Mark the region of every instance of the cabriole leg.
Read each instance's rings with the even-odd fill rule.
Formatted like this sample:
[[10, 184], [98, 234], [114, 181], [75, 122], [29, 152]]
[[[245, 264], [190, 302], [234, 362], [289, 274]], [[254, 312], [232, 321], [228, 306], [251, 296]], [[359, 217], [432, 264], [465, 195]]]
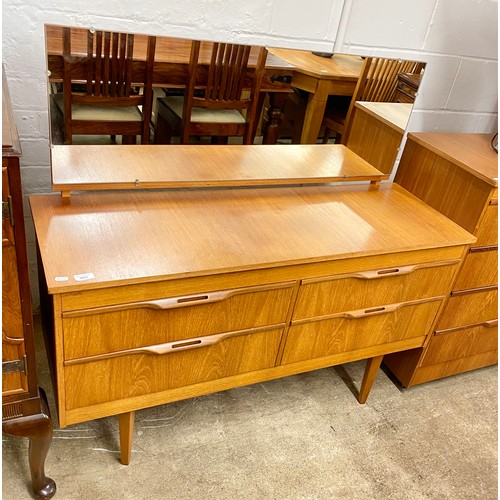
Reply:
[[56, 489], [56, 484], [52, 479], [46, 476], [44, 470], [46, 457], [48, 453], [52, 440], [53, 428], [46, 396], [43, 390], [39, 387], [39, 394], [41, 409], [40, 413], [4, 421], [2, 425], [2, 430], [7, 433], [16, 436], [28, 437], [29, 441], [29, 464], [33, 491], [36, 498], [48, 499], [55, 495]]

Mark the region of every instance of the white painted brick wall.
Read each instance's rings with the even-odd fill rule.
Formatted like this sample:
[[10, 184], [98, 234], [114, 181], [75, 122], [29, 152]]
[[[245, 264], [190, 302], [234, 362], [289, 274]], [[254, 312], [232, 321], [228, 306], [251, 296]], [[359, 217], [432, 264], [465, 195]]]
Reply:
[[340, 34], [335, 43], [335, 50], [339, 52], [356, 53], [420, 60], [427, 63], [426, 70], [408, 129], [412, 131], [436, 131], [492, 133], [497, 131], [498, 93], [498, 26], [498, 0], [422, 0], [418, 2], [407, 0], [346, 0], [345, 13], [341, 21]]
[[[433, 131], [494, 132], [497, 126], [497, 1], [487, 0], [363, 0], [309, 0], [305, 2], [291, 2], [287, 0], [256, 0], [244, 3], [234, 0], [173, 0], [165, 3], [154, 0], [141, 0], [140, 5], [130, 0], [89, 0], [80, 3], [63, 0], [10, 0], [3, 8], [2, 52], [23, 150], [22, 173], [25, 194], [48, 192], [50, 188], [47, 100], [43, 30], [44, 23], [59, 24], [175, 36], [330, 51], [333, 47], [339, 52], [417, 59], [428, 63], [426, 73], [409, 126], [410, 130]], [[35, 265], [35, 239], [28, 207], [25, 202], [28, 246], [34, 304], [38, 304]]]

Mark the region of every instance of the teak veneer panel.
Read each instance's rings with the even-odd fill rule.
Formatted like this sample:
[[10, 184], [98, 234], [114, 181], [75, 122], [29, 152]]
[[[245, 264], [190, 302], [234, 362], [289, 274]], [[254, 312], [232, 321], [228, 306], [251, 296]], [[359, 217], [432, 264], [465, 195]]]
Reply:
[[195, 277], [189, 277], [172, 280], [127, 285], [109, 288], [94, 289], [63, 293], [61, 299], [61, 306], [64, 312], [121, 304], [125, 302], [149, 300], [160, 297], [175, 296], [179, 294], [194, 294], [207, 291], [222, 290], [244, 286], [269, 285], [290, 280], [297, 280], [352, 273], [356, 273], [360, 271], [374, 271], [402, 266], [423, 265], [456, 260], [463, 258], [463, 247], [444, 247], [430, 251], [424, 250], [412, 251], [393, 254], [385, 254], [336, 260], [330, 260], [322, 262], [285, 265], [278, 267]]
[[[30, 201], [49, 291], [55, 293], [207, 275], [211, 275], [368, 256], [433, 248], [437, 249], [474, 243], [475, 239], [471, 235], [395, 185], [383, 185], [374, 191], [367, 186], [330, 186], [297, 188], [108, 193], [73, 195], [68, 205], [58, 196], [31, 196]], [[78, 282], [74, 277], [85, 273], [93, 273], [94, 278]], [[49, 241], [52, 252], [44, 247]]]
[[483, 251], [473, 251], [468, 253], [455, 283], [454, 290], [465, 290], [478, 287], [492, 286], [498, 284], [498, 251], [495, 246], [491, 248]]
[[[197, 337], [261, 326], [281, 324], [286, 321], [293, 288], [289, 286], [270, 290], [256, 291], [250, 288], [244, 293], [233, 295], [226, 299], [210, 304], [187, 302], [182, 302], [187, 306], [163, 310], [144, 307], [133, 308], [134, 304], [126, 304], [117, 311], [106, 312], [98, 310], [90, 316], [88, 310], [73, 317], [66, 318], [63, 312], [64, 344], [64, 356], [66, 360], [103, 353], [177, 341]], [[109, 335], [118, 323], [122, 335]], [[80, 335], [84, 331], [86, 336]]]
[[[436, 333], [423, 349], [389, 355], [384, 361], [405, 387], [489, 365], [498, 361], [497, 349], [492, 340], [496, 330], [490, 326], [497, 321], [498, 307], [497, 303], [498, 261], [497, 238], [498, 204], [498, 156], [491, 146], [492, 134], [410, 133], [401, 160], [395, 180], [411, 192], [477, 236], [477, 241], [467, 253], [453, 287], [453, 291], [434, 326]], [[477, 327], [485, 322], [489, 323], [487, 327]], [[478, 328], [485, 328], [484, 332], [480, 334]]]
[[[381, 171], [387, 174], [391, 173], [400, 147], [406, 125], [402, 126], [405, 114], [407, 123], [412, 105], [397, 103], [366, 103], [356, 102], [352, 122], [351, 130], [348, 138], [347, 147]], [[383, 111], [385, 106], [402, 108], [397, 115], [398, 119], [394, 122], [394, 117], [389, 113], [383, 112], [382, 115], [377, 115], [374, 110]], [[365, 105], [379, 105], [379, 109], [365, 107]]]
[[413, 106], [412, 104], [404, 103], [371, 102], [357, 101], [355, 104], [355, 108], [361, 110], [365, 113], [385, 124], [392, 129], [402, 135], [406, 129], [411, 113]]
[[408, 266], [404, 266], [368, 271], [315, 279], [303, 280], [294, 309], [293, 319], [311, 318], [346, 311], [377, 306], [384, 304], [399, 303], [415, 299], [441, 296], [447, 293], [448, 286], [458, 268], [459, 260]]
[[[267, 368], [274, 367], [283, 330], [270, 330], [264, 332], [245, 335], [224, 340], [210, 347], [161, 355], [149, 355], [139, 354], [65, 367], [66, 387], [66, 406], [67, 410], [159, 392]], [[99, 379], [98, 387], [92, 382]], [[102, 377], [103, 372], [109, 376]]]
[[475, 326], [433, 336], [420, 366], [428, 366], [466, 357], [497, 350], [498, 346], [498, 326]]
[[264, 147], [257, 145], [248, 145], [244, 147], [237, 145], [200, 145], [196, 147], [181, 145], [152, 146], [136, 145], [121, 145], [104, 148], [94, 145], [55, 146], [51, 149], [52, 169], [52, 189], [61, 191], [78, 190], [137, 189], [164, 187], [175, 188], [221, 186], [230, 186], [322, 183], [340, 181], [381, 180], [389, 178], [343, 145], [268, 145]]
[[491, 204], [491, 200], [490, 203], [486, 209], [480, 222], [476, 235], [478, 239], [475, 246], [485, 246], [494, 245], [498, 243], [498, 204]]
[[431, 206], [470, 232], [475, 233], [485, 205], [488, 201], [491, 191], [491, 186], [467, 170], [459, 168], [452, 162], [428, 149], [423, 148], [420, 144], [414, 141], [410, 133], [395, 178], [395, 182], [401, 185]]
[[494, 187], [498, 186], [498, 156], [491, 146], [493, 134], [451, 133], [442, 133], [421, 132], [417, 133], [411, 133], [408, 137], [414, 142], [423, 146], [430, 151], [453, 163], [461, 169], [468, 172]]
[[293, 322], [288, 334], [282, 361], [283, 364], [299, 362], [314, 358], [352, 351], [376, 345], [389, 343], [412, 338], [419, 338], [421, 346], [441, 304], [440, 300], [434, 300], [424, 303], [412, 303], [404, 304], [393, 312], [357, 318], [346, 318], [320, 319], [296, 325]]
[[498, 363], [498, 350], [496, 349], [487, 352], [483, 352], [473, 355], [456, 359], [447, 360], [440, 363], [427, 366], [422, 366], [414, 374], [411, 385], [415, 385], [442, 378], [496, 364]]
[[498, 314], [498, 289], [494, 287], [492, 288], [469, 290], [465, 293], [461, 293], [456, 295], [452, 294], [439, 320], [437, 327], [438, 330], [443, 330], [464, 325], [473, 324], [496, 319]]

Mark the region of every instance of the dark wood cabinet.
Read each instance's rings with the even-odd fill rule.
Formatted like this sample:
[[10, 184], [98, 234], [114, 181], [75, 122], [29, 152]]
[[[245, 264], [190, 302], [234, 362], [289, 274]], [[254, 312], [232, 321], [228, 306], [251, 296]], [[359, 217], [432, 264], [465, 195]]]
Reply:
[[9, 434], [28, 437], [30, 441], [29, 452], [29, 463], [35, 496], [39, 498], [51, 498], [57, 490], [54, 481], [45, 476], [44, 469], [45, 460], [52, 438], [52, 424], [45, 394], [38, 386], [36, 372], [31, 297], [30, 293], [20, 170], [21, 150], [14, 122], [5, 76], [3, 77], [2, 114], [2, 367], [2, 431]]
[[409, 103], [413, 104], [415, 100], [419, 87], [422, 78], [422, 74], [408, 73], [399, 73], [398, 78], [396, 91], [395, 98], [395, 102], [402, 103]]

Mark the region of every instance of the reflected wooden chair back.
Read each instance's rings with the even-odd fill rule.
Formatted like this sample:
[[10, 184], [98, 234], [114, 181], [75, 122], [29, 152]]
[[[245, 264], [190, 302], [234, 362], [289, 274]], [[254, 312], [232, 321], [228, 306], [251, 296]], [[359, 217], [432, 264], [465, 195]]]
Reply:
[[256, 68], [249, 68], [250, 46], [220, 43], [213, 44], [209, 66], [200, 62], [200, 41], [193, 41], [191, 49], [188, 81], [184, 96], [169, 96], [158, 99], [158, 117], [155, 143], [171, 143], [172, 130], [179, 129], [181, 143], [188, 144], [190, 136], [210, 136], [214, 138], [224, 138], [224, 143], [229, 136], [243, 136], [243, 144], [253, 144], [257, 121], [259, 117], [259, 94], [268, 50], [263, 47], [259, 48]]
[[337, 134], [336, 142], [347, 144], [355, 101], [380, 102], [394, 102], [397, 85], [397, 77], [399, 73], [416, 73], [422, 71], [422, 63], [411, 61], [404, 61], [397, 59], [375, 58], [367, 57], [365, 61], [352, 98], [348, 107], [335, 105], [335, 98], [327, 106], [323, 120], [325, 131], [323, 143], [327, 143], [333, 132]]
[[71, 48], [71, 28], [63, 28], [63, 54], [64, 62], [63, 95], [56, 98], [64, 114], [65, 142], [71, 144], [73, 135], [121, 135], [125, 138], [139, 135], [143, 144], [148, 144], [152, 99], [152, 77], [156, 37], [148, 37], [146, 61], [133, 61], [134, 34], [87, 30], [87, 55], [73, 54]]

